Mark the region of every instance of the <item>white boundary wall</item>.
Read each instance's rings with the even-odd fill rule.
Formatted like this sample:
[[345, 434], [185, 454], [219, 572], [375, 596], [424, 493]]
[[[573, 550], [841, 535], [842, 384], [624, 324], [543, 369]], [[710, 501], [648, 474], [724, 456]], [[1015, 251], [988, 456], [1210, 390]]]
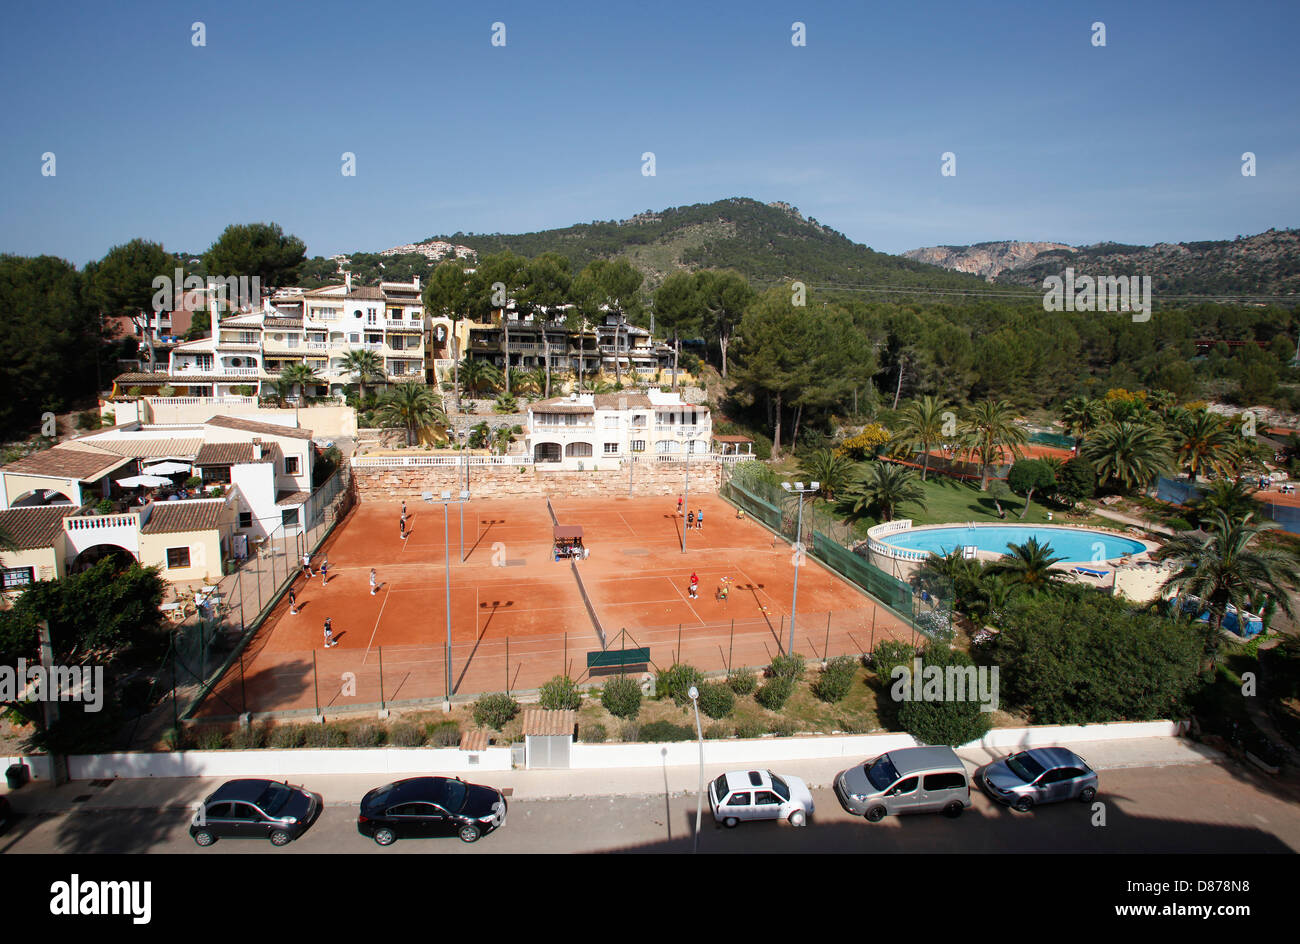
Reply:
[[[416, 774], [437, 772], [510, 771], [511, 748], [493, 747], [480, 752], [422, 748], [237, 750], [81, 755], [68, 757], [70, 779], [185, 777], [268, 776], [276, 779], [317, 774]], [[705, 761], [711, 764], [750, 764], [838, 757], [865, 758], [918, 743], [908, 734], [892, 733], [705, 741]], [[1181, 736], [1187, 732], [1188, 722], [1157, 721], [1149, 722], [995, 729], [980, 741], [962, 746], [1002, 751], [1025, 747], [1116, 740]], [[570, 769], [608, 769], [694, 765], [700, 760], [697, 740], [670, 743], [572, 744]], [[29, 764], [33, 781], [51, 779], [48, 756], [18, 757], [0, 757], [3, 766], [20, 761]]]
[[[915, 746], [919, 743], [908, 734], [886, 734], [743, 740], [706, 740], [704, 749], [706, 764], [751, 764], [837, 757], [866, 758], [899, 748]], [[985, 738], [961, 747], [999, 750], [1094, 741], [1177, 736], [1185, 732], [1186, 722], [1159, 721], [1069, 726], [1048, 726], [993, 730]], [[623, 768], [691, 765], [699, 762], [699, 741], [658, 744], [574, 744], [571, 751], [571, 768]]]
[[477, 752], [463, 752], [457, 749], [386, 748], [368, 749], [317, 749], [192, 751], [169, 753], [130, 753], [72, 756], [68, 758], [69, 778], [75, 780], [117, 778], [267, 776], [275, 779], [322, 774], [424, 774], [432, 772], [461, 772], [485, 770], [508, 770], [512, 767], [510, 747], [500, 747]]

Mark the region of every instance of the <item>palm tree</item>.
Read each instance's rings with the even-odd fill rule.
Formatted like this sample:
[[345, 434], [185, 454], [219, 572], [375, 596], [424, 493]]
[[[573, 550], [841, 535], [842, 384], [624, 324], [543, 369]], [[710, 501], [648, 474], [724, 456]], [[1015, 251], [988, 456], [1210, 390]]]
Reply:
[[923, 456], [922, 481], [926, 480], [928, 473], [929, 451], [932, 446], [942, 441], [944, 427], [953, 416], [946, 401], [939, 397], [925, 396], [911, 402], [900, 412], [895, 435], [897, 441], [913, 449], [919, 449]]
[[467, 357], [460, 366], [461, 379], [466, 390], [473, 392], [481, 392], [485, 389], [494, 390], [500, 385], [502, 378], [501, 370], [489, 361], [481, 359], [475, 359]]
[[1169, 390], [1155, 390], [1149, 392], [1147, 396], [1147, 404], [1149, 408], [1163, 417], [1168, 417], [1171, 411], [1176, 408], [1178, 396]]
[[819, 483], [819, 493], [828, 500], [834, 500], [836, 493], [852, 482], [855, 475], [855, 464], [847, 457], [836, 454], [828, 449], [817, 449], [800, 460], [798, 471], [804, 478]]
[[1008, 544], [1008, 554], [989, 566], [989, 575], [1000, 577], [1010, 584], [1023, 586], [1036, 591], [1066, 582], [1066, 573], [1051, 567], [1065, 558], [1052, 556], [1051, 544], [1040, 544], [1037, 538], [1030, 538], [1023, 545]]
[[419, 431], [434, 425], [447, 424], [447, 416], [431, 389], [423, 383], [412, 381], [397, 384], [383, 399], [377, 411], [377, 417], [384, 426], [392, 428], [405, 428], [407, 446], [416, 445]]
[[1194, 480], [1200, 475], [1222, 469], [1227, 455], [1227, 447], [1234, 439], [1230, 426], [1224, 418], [1204, 409], [1189, 414], [1175, 429], [1176, 452], [1180, 465], [1187, 470], [1189, 480]]
[[851, 522], [867, 517], [877, 517], [882, 521], [891, 521], [899, 507], [904, 504], [913, 503], [924, 505], [926, 495], [924, 487], [915, 472], [902, 466], [884, 462], [872, 463], [866, 474], [846, 496], [847, 519]]
[[285, 407], [287, 398], [293, 395], [295, 385], [293, 380], [286, 378], [283, 373], [270, 382], [275, 397], [280, 407]]
[[1069, 432], [1075, 439], [1076, 452], [1085, 436], [1099, 425], [1101, 411], [1100, 402], [1083, 396], [1077, 396], [1065, 401], [1061, 408], [1061, 419]]
[[1008, 580], [1005, 576], [990, 571], [979, 579], [975, 593], [970, 602], [969, 607], [973, 615], [983, 623], [996, 625], [1000, 624], [1009, 604], [1024, 585]]
[[1247, 515], [1259, 511], [1259, 505], [1253, 497], [1255, 490], [1240, 482], [1225, 478], [1218, 478], [1209, 483], [1199, 498], [1191, 507], [1201, 522], [1210, 522], [1214, 520], [1215, 512], [1222, 512], [1234, 520], [1243, 518]]
[[958, 609], [960, 600], [964, 599], [969, 602], [976, 592], [981, 580], [982, 565], [979, 560], [964, 557], [959, 547], [945, 555], [932, 553], [918, 569], [911, 580], [915, 587], [941, 599], [948, 595], [952, 596], [954, 609]]
[[378, 380], [384, 377], [382, 356], [376, 351], [365, 349], [353, 349], [348, 352], [342, 361], [342, 367], [345, 372], [355, 376], [358, 382], [360, 400], [363, 404], [366, 399], [366, 384], [368, 380]]
[[501, 455], [505, 455], [514, 435], [510, 426], [501, 426], [494, 431], [492, 435], [492, 443], [496, 452]]
[[1173, 537], [1153, 555], [1157, 561], [1173, 561], [1177, 569], [1161, 586], [1162, 592], [1172, 589], [1181, 594], [1196, 597], [1209, 612], [1204, 641], [1206, 674], [1212, 674], [1220, 645], [1222, 625], [1230, 605], [1239, 613], [1245, 611], [1251, 601], [1262, 596], [1291, 617], [1292, 611], [1288, 593], [1300, 580], [1295, 556], [1277, 548], [1257, 546], [1257, 538], [1279, 526], [1272, 522], [1253, 522], [1253, 512], [1236, 519], [1216, 509], [1210, 534], [1206, 537], [1184, 534]]
[[1083, 445], [1083, 455], [1092, 462], [1102, 482], [1115, 483], [1125, 490], [1144, 487], [1154, 478], [1169, 468], [1173, 460], [1169, 442], [1163, 430], [1150, 424], [1126, 422], [1104, 424]]
[[513, 376], [513, 386], [516, 391], [523, 392], [542, 393], [545, 388], [546, 378], [546, 372], [542, 367], [517, 370]]
[[316, 373], [316, 369], [305, 364], [293, 364], [281, 370], [280, 378], [293, 386], [296, 395], [303, 396], [308, 386], [321, 384], [322, 378]]
[[1014, 423], [1014, 410], [1009, 402], [988, 400], [971, 406], [967, 412], [960, 431], [962, 446], [972, 450], [979, 460], [981, 467], [981, 490], [987, 490], [989, 477], [988, 470], [993, 461], [1001, 456], [1004, 448], [1016, 460], [1023, 456], [1022, 447], [1027, 440], [1026, 431]]

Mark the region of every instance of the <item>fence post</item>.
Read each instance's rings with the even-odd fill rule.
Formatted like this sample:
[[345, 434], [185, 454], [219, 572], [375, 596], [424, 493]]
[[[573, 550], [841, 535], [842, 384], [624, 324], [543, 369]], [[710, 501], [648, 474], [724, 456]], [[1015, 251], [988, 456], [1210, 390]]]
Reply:
[[317, 663], [317, 655], [314, 648], [312, 652], [313, 658], [313, 685], [316, 714], [319, 718], [320, 713], [319, 693]]
[[829, 636], [831, 624], [832, 612], [834, 611], [828, 611], [826, 632], [826, 636], [823, 653], [823, 664], [829, 659]]
[[247, 713], [248, 708], [247, 705], [244, 667], [243, 660], [243, 653], [241, 650], [239, 658], [240, 681], [241, 697], [241, 713]]
[[870, 642], [870, 652], [874, 654], [874, 635], [876, 622], [876, 618], [878, 610], [878, 606], [873, 606]]
[[508, 696], [510, 689], [509, 678], [509, 637], [507, 633], [505, 640], [505, 691]]
[[681, 636], [682, 624], [679, 622], [677, 637], [677, 647], [674, 659], [674, 664], [680, 663], [681, 659]]
[[567, 630], [564, 634], [564, 647], [563, 668], [563, 672], [566, 676], [568, 671], [567, 650]]
[[734, 646], [734, 617], [730, 622], [730, 628], [727, 669], [729, 675], [731, 671], [733, 662]]
[[778, 650], [779, 652], [783, 651], [783, 640], [785, 639], [784, 626], [784, 614], [782, 614], [778, 634]]
[[381, 710], [386, 709], [384, 693], [383, 676], [382, 651], [382, 646], [377, 647], [378, 653], [379, 679], [379, 689]]

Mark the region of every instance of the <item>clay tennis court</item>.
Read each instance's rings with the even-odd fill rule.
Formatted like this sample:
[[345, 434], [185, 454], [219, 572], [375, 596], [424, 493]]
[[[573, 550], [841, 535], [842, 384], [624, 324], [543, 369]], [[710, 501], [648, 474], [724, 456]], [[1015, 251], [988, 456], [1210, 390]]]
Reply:
[[[296, 578], [297, 614], [282, 600], [200, 711], [207, 716], [329, 707], [441, 699], [446, 691], [447, 581], [449, 543], [453, 694], [458, 696], [509, 689], [533, 689], [557, 673], [588, 681], [586, 653], [602, 649], [601, 628], [609, 649], [648, 647], [655, 666], [686, 660], [706, 671], [765, 664], [787, 646], [794, 568], [791, 547], [714, 495], [691, 498], [691, 508], [704, 510], [704, 528], [686, 531], [687, 552], [680, 550], [684, 520], [676, 511], [677, 498], [551, 498], [555, 522], [582, 526], [589, 557], [575, 563], [554, 560], [552, 517], [545, 498], [472, 500], [463, 506], [465, 560], [461, 561], [461, 506], [451, 505], [445, 526], [443, 504], [408, 499], [408, 537], [400, 537], [400, 502], [361, 502], [331, 534], [313, 561], [329, 560], [329, 580]], [[886, 638], [911, 638], [912, 632], [896, 615], [809, 557], [800, 569], [795, 649], [811, 657], [868, 651]], [[324, 649], [323, 624], [329, 616], [337, 646]], [[698, 598], [689, 598], [690, 574], [698, 576]], [[370, 568], [376, 569], [377, 593], [370, 595]], [[584, 601], [575, 568], [591, 602]], [[728, 596], [719, 598], [726, 577]]]

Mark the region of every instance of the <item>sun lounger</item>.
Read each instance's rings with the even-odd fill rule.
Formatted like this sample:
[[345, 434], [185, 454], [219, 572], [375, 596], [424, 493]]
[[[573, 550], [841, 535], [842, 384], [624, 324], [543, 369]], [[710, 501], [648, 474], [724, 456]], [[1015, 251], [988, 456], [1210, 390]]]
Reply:
[[1103, 578], [1109, 575], [1109, 571], [1080, 567], [1072, 568], [1071, 573], [1077, 576], [1087, 576], [1099, 578]]

